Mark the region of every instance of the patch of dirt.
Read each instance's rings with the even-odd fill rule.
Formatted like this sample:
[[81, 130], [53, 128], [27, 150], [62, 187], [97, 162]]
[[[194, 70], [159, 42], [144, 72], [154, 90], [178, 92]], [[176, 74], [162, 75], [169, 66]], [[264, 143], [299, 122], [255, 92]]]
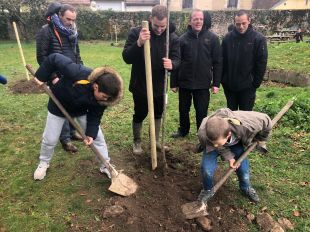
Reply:
[[34, 79], [29, 80], [29, 81], [25, 79], [21, 79], [23, 80], [19, 80], [9, 85], [9, 88], [12, 93], [17, 94], [35, 94], [44, 93], [44, 90], [38, 86], [34, 80]]
[[263, 86], [268, 87], [272, 87], [285, 88], [289, 86], [291, 86], [291, 85], [283, 83], [272, 81], [263, 81], [262, 84]]
[[[133, 178], [137, 183], [139, 187], [136, 194], [128, 197], [112, 196], [109, 201], [100, 211], [101, 216], [97, 223], [93, 221], [86, 226], [91, 230], [109, 231], [144, 232], [177, 231], [204, 231], [195, 220], [186, 220], [183, 215], [181, 209], [181, 205], [196, 200], [201, 190], [201, 178], [197, 169], [194, 165], [188, 162], [189, 158], [186, 151], [182, 154], [175, 155], [172, 153], [166, 153], [168, 169], [163, 168], [160, 160], [161, 154], [158, 152], [158, 167], [155, 171], [151, 171], [151, 165], [150, 154], [146, 154], [139, 156], [133, 156], [130, 151], [122, 151], [122, 160], [114, 160], [121, 167], [133, 167], [130, 169], [126, 170], [125, 174]], [[241, 196], [237, 186], [232, 189], [224, 185], [208, 204], [209, 219], [211, 220], [212, 231], [249, 231], [245, 210], [236, 208], [233, 204], [235, 200]], [[124, 212], [116, 216], [107, 217], [104, 214], [105, 210], [113, 205], [122, 207]], [[216, 179], [222, 176], [224, 172], [219, 170], [216, 175]], [[188, 143], [186, 146], [191, 147]]]

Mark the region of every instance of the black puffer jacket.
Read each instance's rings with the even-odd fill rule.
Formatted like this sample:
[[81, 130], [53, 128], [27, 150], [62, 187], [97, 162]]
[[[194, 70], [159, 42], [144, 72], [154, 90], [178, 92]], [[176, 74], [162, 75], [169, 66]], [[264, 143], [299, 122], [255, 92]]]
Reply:
[[[48, 82], [51, 78], [51, 74], [54, 72], [60, 73], [63, 77], [56, 84], [51, 87], [52, 92], [72, 117], [75, 117], [87, 114], [87, 128], [85, 134], [95, 139], [97, 135], [102, 115], [107, 105], [112, 105], [118, 102], [122, 96], [122, 81], [120, 76], [112, 70], [108, 68], [98, 68], [92, 71], [92, 70], [80, 64], [76, 64], [70, 59], [60, 54], [51, 54], [46, 58], [37, 71], [35, 75], [41, 82]], [[119, 84], [119, 88], [120, 90], [118, 96], [112, 99], [104, 105], [96, 100], [93, 93], [92, 83], [101, 75], [106, 72], [113, 73]], [[64, 116], [53, 101], [54, 100], [49, 99], [48, 106], [48, 111], [53, 114], [64, 118]], [[76, 82], [82, 80], [88, 80], [90, 83], [82, 84]]]
[[69, 38], [59, 33], [60, 38], [58, 39], [53, 28], [53, 24], [45, 24], [37, 34], [36, 37], [36, 52], [37, 62], [40, 64], [46, 59], [49, 54], [55, 53], [59, 53], [69, 58], [74, 62], [78, 64], [82, 64], [82, 59], [81, 61], [79, 46], [77, 42], [76, 47], [74, 41], [70, 41]]
[[174, 72], [171, 77], [171, 88], [178, 87], [189, 89], [209, 89], [212, 81], [212, 86], [219, 87], [221, 78], [222, 70], [222, 56], [220, 44], [218, 37], [212, 32], [205, 28], [197, 34], [192, 30], [191, 26], [188, 26], [187, 32], [184, 33], [180, 38], [180, 44], [181, 62], [180, 67], [178, 72]]
[[243, 34], [241, 34], [235, 29], [224, 37], [222, 44], [223, 60], [223, 66], [222, 83], [223, 87], [231, 91], [238, 91], [250, 88], [258, 88], [262, 81], [266, 70], [268, 54], [267, 50], [267, 46], [265, 37], [261, 34], [253, 29], [250, 24], [248, 30]]
[[[144, 53], [144, 47], [138, 47], [137, 42], [142, 27], [136, 27], [131, 29], [124, 47], [123, 54], [123, 60], [128, 64], [132, 64], [130, 85], [129, 86], [129, 90], [130, 92], [142, 95], [146, 95], [146, 83]], [[159, 36], [154, 33], [151, 29], [151, 36], [150, 43], [151, 51], [152, 73], [153, 93], [154, 97], [160, 96], [164, 95], [164, 84], [165, 70], [163, 66], [163, 62], [162, 58], [166, 57], [165, 46], [166, 48], [166, 31]], [[170, 23], [169, 30], [169, 57], [172, 61], [173, 69], [174, 70], [178, 68], [180, 62], [179, 41], [177, 36], [175, 33], [175, 27]], [[151, 25], [148, 26], [151, 28]]]

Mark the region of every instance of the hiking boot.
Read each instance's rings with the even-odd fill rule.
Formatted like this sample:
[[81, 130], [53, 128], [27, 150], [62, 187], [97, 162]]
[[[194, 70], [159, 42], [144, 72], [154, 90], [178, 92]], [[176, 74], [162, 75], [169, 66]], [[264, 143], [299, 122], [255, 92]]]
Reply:
[[202, 189], [200, 193], [197, 200], [205, 203], [205, 204], [212, 198], [214, 194], [212, 194], [211, 190], [206, 190]]
[[75, 131], [71, 137], [72, 140], [77, 141], [83, 141], [83, 139], [81, 135]]
[[102, 173], [106, 175], [110, 180], [111, 178], [111, 174], [109, 170], [107, 170], [109, 169], [104, 166], [106, 165], [102, 165], [99, 169], [100, 173]]
[[243, 194], [249, 198], [252, 202], [258, 203], [260, 201], [259, 197], [254, 188], [250, 187], [247, 188], [242, 190], [241, 190]]
[[70, 142], [66, 143], [62, 143], [62, 148], [66, 151], [71, 153], [75, 153], [79, 151], [78, 150], [77, 147]]
[[49, 167], [49, 164], [46, 162], [40, 161], [40, 162], [37, 168], [34, 173], [34, 180], [40, 180], [44, 179], [45, 175], [46, 177], [46, 172]]
[[133, 145], [133, 154], [136, 155], [140, 155], [144, 152], [141, 146], [141, 142], [134, 142]]
[[179, 128], [176, 132], [171, 135], [172, 138], [182, 138], [186, 136], [188, 134], [183, 134], [180, 130]]

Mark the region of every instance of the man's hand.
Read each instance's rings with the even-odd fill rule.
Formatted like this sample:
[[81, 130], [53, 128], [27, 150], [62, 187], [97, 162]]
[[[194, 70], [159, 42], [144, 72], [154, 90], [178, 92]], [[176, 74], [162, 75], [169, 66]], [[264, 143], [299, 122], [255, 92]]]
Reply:
[[173, 93], [177, 93], [179, 88], [177, 87], [173, 87], [175, 88], [171, 88], [171, 90]]
[[217, 94], [219, 92], [219, 88], [215, 86], [212, 87], [212, 92], [213, 94]]
[[148, 40], [149, 40], [151, 36], [150, 35], [150, 31], [148, 29], [144, 28], [142, 28], [140, 32], [139, 37], [137, 41], [137, 43], [138, 47], [142, 47], [147, 39]]
[[231, 159], [230, 161], [229, 159], [229, 164], [230, 168], [236, 169], [239, 168], [240, 165], [235, 166], [234, 163], [235, 163], [235, 159]]
[[85, 137], [87, 138], [82, 141], [88, 146], [92, 144], [93, 142], [93, 138], [88, 136]]
[[171, 59], [167, 58], [162, 58], [163, 60], [163, 64], [165, 69], [169, 70], [173, 70], [171, 69], [173, 68]]

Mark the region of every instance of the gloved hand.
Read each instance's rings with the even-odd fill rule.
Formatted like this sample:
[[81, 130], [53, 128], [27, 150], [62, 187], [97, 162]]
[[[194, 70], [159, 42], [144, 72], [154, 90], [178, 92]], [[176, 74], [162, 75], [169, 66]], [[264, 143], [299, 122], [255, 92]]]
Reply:
[[0, 83], [4, 85], [7, 84], [7, 79], [1, 75], [0, 76]]

